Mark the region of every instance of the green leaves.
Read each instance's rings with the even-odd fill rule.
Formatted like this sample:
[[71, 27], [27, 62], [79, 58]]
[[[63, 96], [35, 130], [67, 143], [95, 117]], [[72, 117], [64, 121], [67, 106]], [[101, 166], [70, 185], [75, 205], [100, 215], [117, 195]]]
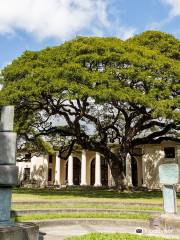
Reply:
[[159, 51], [159, 53], [164, 55], [173, 59], [180, 60], [180, 41], [173, 36], [169, 34], [157, 31], [147, 31], [130, 39], [127, 41], [129, 42], [137, 44], [141, 46], [145, 46], [146, 48], [155, 50]]
[[[69, 128], [72, 131], [73, 139], [76, 138], [78, 144], [84, 144], [85, 147], [98, 145], [96, 139], [98, 139], [98, 143], [107, 143], [109, 138], [109, 131], [111, 136], [118, 136], [118, 142], [124, 143], [126, 138], [132, 140], [135, 135], [141, 132], [141, 128], [143, 124], [147, 125], [146, 122], [160, 117], [167, 121], [174, 121], [179, 124], [180, 118], [180, 101], [179, 97], [180, 93], [180, 41], [172, 36], [167, 34], [156, 31], [148, 31], [125, 41], [115, 38], [80, 37], [56, 47], [47, 48], [38, 52], [25, 51], [20, 57], [15, 60], [2, 71], [3, 83], [4, 87], [0, 94], [0, 104], [12, 104], [16, 105], [16, 116], [17, 126], [19, 130], [32, 129], [36, 128], [39, 132], [43, 131], [51, 135], [52, 125], [51, 118], [60, 119], [56, 127], [62, 126], [61, 121], [63, 122], [63, 127], [67, 127], [68, 131], [63, 132], [64, 135], [70, 136]], [[90, 126], [96, 133], [97, 138], [91, 138], [91, 142], [86, 130], [85, 125]], [[44, 120], [44, 116], [41, 116], [42, 111], [48, 120]], [[131, 129], [134, 125], [136, 129]]]

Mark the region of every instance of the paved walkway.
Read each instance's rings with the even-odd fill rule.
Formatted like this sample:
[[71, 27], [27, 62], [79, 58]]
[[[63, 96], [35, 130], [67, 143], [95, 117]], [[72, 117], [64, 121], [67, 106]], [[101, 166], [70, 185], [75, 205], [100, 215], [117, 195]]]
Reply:
[[[137, 232], [135, 227], [127, 226], [128, 227], [122, 226], [114, 226], [94, 225], [84, 224], [80, 224], [78, 225], [68, 225], [54, 226], [44, 227], [40, 228], [41, 235], [40, 236], [39, 240], [63, 240], [68, 237], [73, 236], [79, 236], [85, 234], [87, 234], [93, 232], [104, 232], [109, 233], [114, 232], [129, 233], [133, 233]], [[164, 233], [160, 231], [157, 230], [143, 229], [144, 234], [147, 235], [155, 235], [165, 237], [170, 237], [179, 238], [180, 236], [175, 235], [171, 235], [171, 233]]]

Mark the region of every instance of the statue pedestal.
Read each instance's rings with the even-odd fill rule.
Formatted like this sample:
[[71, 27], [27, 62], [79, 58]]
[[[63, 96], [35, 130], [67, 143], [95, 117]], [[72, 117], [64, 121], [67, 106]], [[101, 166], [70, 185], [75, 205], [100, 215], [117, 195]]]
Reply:
[[18, 186], [18, 168], [16, 165], [16, 142], [17, 134], [13, 132], [14, 112], [14, 106], [3, 106], [1, 111], [0, 122], [0, 240], [38, 240], [39, 236], [39, 227], [32, 223], [19, 223], [11, 222], [10, 214], [11, 206], [12, 186]]
[[0, 240], [38, 240], [39, 236], [39, 227], [36, 225], [32, 223], [17, 223], [9, 224], [1, 223], [0, 226]]
[[161, 215], [153, 217], [154, 218], [150, 219], [150, 227], [154, 229], [158, 229], [167, 232], [172, 233], [176, 233], [180, 234], [180, 215], [178, 214], [161, 214]]

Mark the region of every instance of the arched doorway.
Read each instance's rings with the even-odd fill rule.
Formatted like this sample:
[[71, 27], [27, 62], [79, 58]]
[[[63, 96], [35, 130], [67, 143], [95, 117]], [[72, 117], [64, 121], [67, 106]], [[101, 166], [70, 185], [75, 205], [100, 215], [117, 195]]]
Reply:
[[[101, 157], [101, 182], [103, 186], [108, 186], [108, 164], [106, 160], [104, 159], [106, 158]], [[95, 183], [95, 157], [91, 162], [91, 185], [93, 186]]]
[[74, 157], [73, 160], [73, 181], [74, 185], [80, 185], [81, 177], [81, 162], [78, 158]]
[[106, 159], [105, 158], [101, 158], [101, 177], [102, 185], [104, 186], [108, 186], [108, 164]]
[[139, 186], [138, 185], [138, 174], [137, 161], [133, 156], [131, 160], [131, 165], [132, 179], [132, 185], [135, 187]]
[[95, 182], [95, 157], [91, 162], [91, 185], [94, 186]]
[[[73, 184], [76, 185], [80, 185], [81, 179], [81, 162], [77, 157], [73, 157]], [[65, 178], [68, 183], [68, 160], [66, 163], [66, 178]]]

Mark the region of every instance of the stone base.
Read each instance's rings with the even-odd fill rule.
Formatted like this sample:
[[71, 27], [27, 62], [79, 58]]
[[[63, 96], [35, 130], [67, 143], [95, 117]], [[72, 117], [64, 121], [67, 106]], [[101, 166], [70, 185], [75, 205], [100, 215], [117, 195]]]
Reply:
[[172, 233], [176, 233], [180, 234], [180, 215], [178, 214], [161, 214], [161, 215], [153, 217], [154, 218], [150, 219], [150, 227], [154, 229], [157, 229]]
[[39, 227], [36, 225], [32, 223], [22, 223], [6, 224], [1, 223], [0, 226], [0, 240], [38, 240], [39, 236]]

